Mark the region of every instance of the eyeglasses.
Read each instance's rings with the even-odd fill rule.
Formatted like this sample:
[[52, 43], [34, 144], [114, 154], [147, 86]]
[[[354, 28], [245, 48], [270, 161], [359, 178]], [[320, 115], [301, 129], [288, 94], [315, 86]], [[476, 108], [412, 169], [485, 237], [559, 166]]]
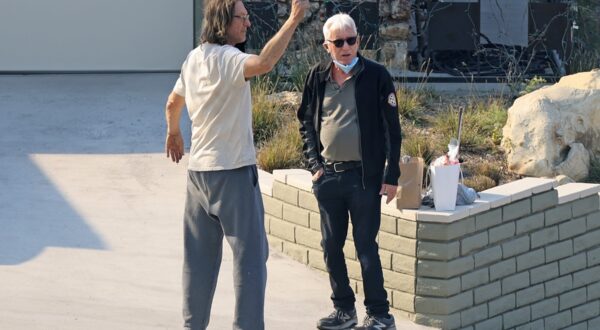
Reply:
[[247, 15], [234, 15], [233, 17], [242, 19], [244, 21], [249, 21], [250, 19], [250, 15], [246, 14]]
[[350, 46], [352, 46], [356, 43], [357, 39], [357, 36], [353, 36], [355, 37], [350, 37], [345, 39], [327, 40], [329, 42], [334, 44], [336, 48], [341, 48], [343, 47], [345, 42]]

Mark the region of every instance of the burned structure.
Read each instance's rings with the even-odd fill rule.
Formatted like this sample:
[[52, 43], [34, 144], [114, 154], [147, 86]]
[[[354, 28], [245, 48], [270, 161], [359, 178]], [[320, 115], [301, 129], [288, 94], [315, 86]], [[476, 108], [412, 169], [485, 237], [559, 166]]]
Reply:
[[[449, 77], [474, 81], [478, 78], [498, 80], [525, 79], [538, 76], [550, 81], [569, 73], [573, 50], [577, 45], [577, 5], [576, 0], [346, 0], [311, 0], [311, 9], [289, 49], [298, 54], [310, 54], [315, 61], [322, 42], [322, 25], [329, 16], [339, 12], [346, 12], [354, 18], [362, 38], [361, 52], [367, 56], [383, 63], [397, 76], [413, 71], [444, 73]], [[245, 4], [251, 16], [252, 25], [245, 48], [251, 51], [259, 51], [289, 14], [289, 0], [268, 1], [246, 0]], [[201, 23], [201, 6], [197, 6], [195, 24], [197, 32]]]
[[577, 28], [575, 17], [577, 8], [575, 1], [472, 0], [454, 1], [440, 1], [418, 0], [412, 5], [411, 18], [411, 38], [408, 46], [411, 68], [416, 69], [426, 68], [431, 71], [444, 72], [454, 76], [477, 77], [497, 77], [518, 75], [528, 77], [538, 76], [554, 78], [564, 75], [569, 72], [569, 64], [574, 42], [574, 33]]

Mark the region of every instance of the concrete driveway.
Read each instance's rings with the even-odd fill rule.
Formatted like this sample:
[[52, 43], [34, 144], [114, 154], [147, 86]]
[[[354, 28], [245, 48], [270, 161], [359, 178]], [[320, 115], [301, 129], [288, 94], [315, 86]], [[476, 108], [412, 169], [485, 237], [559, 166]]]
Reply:
[[[181, 323], [182, 218], [187, 157], [178, 165], [171, 163], [163, 153], [165, 99], [176, 79], [176, 74], [103, 74], [99, 75], [0, 75], [0, 329], [180, 329]], [[281, 255], [272, 253], [268, 263], [269, 274], [266, 307], [266, 329], [313, 329], [317, 319], [330, 311], [329, 284], [325, 276]], [[209, 329], [230, 329], [233, 316], [232, 253], [226, 247]], [[405, 321], [399, 321], [399, 329], [428, 329]], [[187, 117], [183, 133], [189, 137]], [[364, 314], [364, 308], [359, 310], [359, 318]]]

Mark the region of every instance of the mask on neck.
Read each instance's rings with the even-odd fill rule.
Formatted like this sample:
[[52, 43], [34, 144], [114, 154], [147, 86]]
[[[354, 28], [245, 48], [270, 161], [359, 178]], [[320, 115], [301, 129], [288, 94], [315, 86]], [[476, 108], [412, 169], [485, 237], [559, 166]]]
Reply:
[[343, 64], [335, 60], [333, 60], [336, 66], [346, 74], [348, 74], [358, 62], [358, 57], [355, 57], [352, 61], [352, 62], [346, 65]]

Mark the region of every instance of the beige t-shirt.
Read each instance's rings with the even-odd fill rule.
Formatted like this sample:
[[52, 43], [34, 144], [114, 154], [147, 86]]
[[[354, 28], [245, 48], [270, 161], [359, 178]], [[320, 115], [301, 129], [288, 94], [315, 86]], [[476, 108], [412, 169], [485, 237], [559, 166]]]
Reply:
[[233, 46], [204, 43], [190, 52], [182, 67], [180, 76], [175, 85], [173, 91], [184, 97], [192, 125], [191, 145], [188, 169], [196, 171], [209, 171], [233, 169], [257, 163], [253, 141], [250, 84], [244, 77], [244, 64], [250, 55], [242, 52]]

